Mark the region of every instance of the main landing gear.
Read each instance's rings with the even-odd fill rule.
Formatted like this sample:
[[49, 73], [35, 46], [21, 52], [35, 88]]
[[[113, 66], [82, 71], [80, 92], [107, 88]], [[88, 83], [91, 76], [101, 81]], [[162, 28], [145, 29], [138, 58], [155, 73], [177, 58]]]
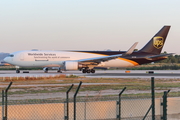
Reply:
[[82, 73], [95, 73], [95, 70], [94, 69], [84, 68], [86, 69], [82, 69]]

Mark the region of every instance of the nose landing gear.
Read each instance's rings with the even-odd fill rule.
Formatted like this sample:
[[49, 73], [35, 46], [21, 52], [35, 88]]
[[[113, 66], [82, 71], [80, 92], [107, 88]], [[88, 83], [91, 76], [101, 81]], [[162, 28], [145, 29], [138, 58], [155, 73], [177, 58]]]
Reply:
[[19, 67], [20, 68], [19, 66], [15, 66], [16, 70], [16, 73], [20, 73]]
[[20, 73], [20, 70], [18, 69], [16, 69], [16, 73]]
[[44, 73], [48, 73], [48, 69], [49, 71], [48, 67], [44, 67], [46, 68], [43, 68]]

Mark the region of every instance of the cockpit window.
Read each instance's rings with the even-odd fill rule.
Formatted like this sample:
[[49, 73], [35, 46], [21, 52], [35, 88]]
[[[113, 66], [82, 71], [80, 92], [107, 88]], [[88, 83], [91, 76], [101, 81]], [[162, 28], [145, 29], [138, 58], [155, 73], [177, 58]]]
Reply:
[[15, 57], [13, 56], [15, 55], [12, 54], [8, 55], [8, 57]]

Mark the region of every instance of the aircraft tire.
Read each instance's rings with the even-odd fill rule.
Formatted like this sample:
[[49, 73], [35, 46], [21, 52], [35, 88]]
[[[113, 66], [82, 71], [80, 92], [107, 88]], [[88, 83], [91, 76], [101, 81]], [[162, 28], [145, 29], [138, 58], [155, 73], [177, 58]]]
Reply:
[[57, 71], [58, 73], [62, 73], [62, 71], [60, 70]]
[[95, 70], [93, 69], [91, 69], [91, 73], [95, 73]]
[[82, 69], [82, 73], [86, 73], [88, 71], [86, 69]]
[[89, 69], [87, 69], [87, 73], [90, 73], [92, 71]]
[[16, 73], [20, 73], [20, 70], [16, 70]]
[[62, 73], [62, 71], [60, 67], [57, 71], [58, 73]]
[[48, 73], [48, 70], [50, 69], [46, 68], [42, 70], [44, 70], [44, 73]]

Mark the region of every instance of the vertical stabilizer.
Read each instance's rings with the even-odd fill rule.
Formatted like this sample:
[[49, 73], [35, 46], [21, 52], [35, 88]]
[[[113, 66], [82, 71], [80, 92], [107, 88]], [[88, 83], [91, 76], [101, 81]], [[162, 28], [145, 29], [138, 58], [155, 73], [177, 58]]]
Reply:
[[170, 26], [165, 26], [155, 35], [154, 36], [140, 51], [139, 49], [139, 52], [143, 52], [155, 54], [160, 54], [165, 42], [167, 36], [170, 28]]

